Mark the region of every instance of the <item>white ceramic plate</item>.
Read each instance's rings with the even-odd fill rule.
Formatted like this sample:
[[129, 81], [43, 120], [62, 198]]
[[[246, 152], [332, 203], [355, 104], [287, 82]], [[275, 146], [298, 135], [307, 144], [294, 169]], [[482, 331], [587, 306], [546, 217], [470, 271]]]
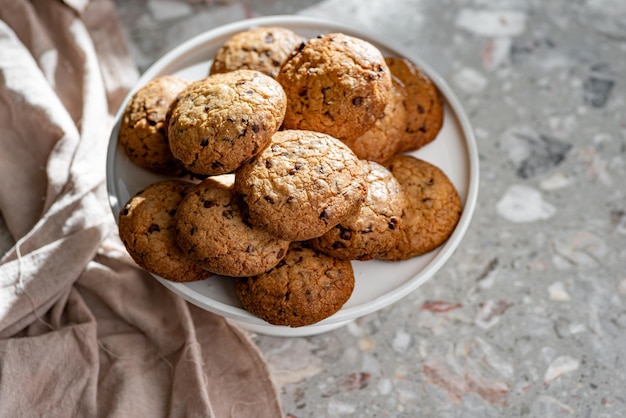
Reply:
[[[295, 16], [274, 16], [246, 20], [223, 26], [197, 36], [171, 51], [156, 62], [140, 77], [135, 90], [146, 84], [150, 80], [163, 75], [175, 74], [193, 81], [207, 76], [211, 61], [217, 50], [235, 33], [255, 27], [272, 25], [286, 27], [305, 37], [313, 37], [321, 33], [340, 32], [366, 40], [378, 47], [385, 56], [405, 56], [422, 68], [438, 86], [446, 100], [444, 125], [436, 140], [412, 154], [436, 165], [446, 173], [458, 190], [464, 205], [463, 213], [453, 234], [442, 246], [425, 255], [401, 262], [389, 262], [374, 260], [363, 262], [353, 262], [356, 284], [350, 299], [336, 314], [316, 324], [298, 328], [271, 325], [247, 312], [241, 307], [229, 278], [214, 276], [202, 281], [183, 284], [171, 282], [155, 276], [163, 285], [195, 305], [235, 321], [247, 329], [268, 335], [283, 336], [299, 336], [319, 334], [341, 326], [355, 319], [390, 305], [416, 289], [439, 270], [459, 244], [468, 227], [476, 203], [478, 187], [478, 154], [472, 129], [466, 115], [448, 85], [425, 63], [415, 56], [374, 35], [340, 24], [314, 18]], [[135, 91], [131, 91], [116, 115], [116, 123], [111, 133], [107, 159], [107, 185], [111, 208], [116, 219], [121, 208], [134, 194], [147, 185], [164, 178], [139, 168], [130, 161], [118, 145], [119, 122], [126, 103]]]

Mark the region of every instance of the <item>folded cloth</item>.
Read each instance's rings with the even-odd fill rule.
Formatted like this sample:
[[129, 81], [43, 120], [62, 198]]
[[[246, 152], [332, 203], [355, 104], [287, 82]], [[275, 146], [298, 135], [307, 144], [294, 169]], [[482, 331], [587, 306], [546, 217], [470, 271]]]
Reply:
[[281, 408], [263, 356], [244, 331], [222, 318], [190, 305], [166, 289], [130, 260], [117, 236], [114, 219], [108, 207], [104, 180], [106, 150], [113, 114], [137, 78], [137, 71], [131, 59], [111, 0], [0, 0], [0, 211], [15, 244], [0, 260], [0, 406], [2, 416], [68, 416], [179, 417], [187, 416], [230, 417], [281, 417]]

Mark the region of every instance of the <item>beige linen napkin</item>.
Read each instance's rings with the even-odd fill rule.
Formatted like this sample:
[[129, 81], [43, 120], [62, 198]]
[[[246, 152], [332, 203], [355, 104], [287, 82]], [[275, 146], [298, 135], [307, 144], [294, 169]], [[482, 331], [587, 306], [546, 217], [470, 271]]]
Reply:
[[104, 186], [106, 147], [114, 113], [137, 76], [119, 27], [111, 0], [0, 0], [0, 210], [16, 245], [0, 259], [0, 416], [118, 416], [122, 417], [199, 416], [222, 417], [281, 417], [281, 410], [264, 358], [246, 334], [225, 320], [186, 303], [133, 264], [117, 237], [114, 220], [109, 210]]

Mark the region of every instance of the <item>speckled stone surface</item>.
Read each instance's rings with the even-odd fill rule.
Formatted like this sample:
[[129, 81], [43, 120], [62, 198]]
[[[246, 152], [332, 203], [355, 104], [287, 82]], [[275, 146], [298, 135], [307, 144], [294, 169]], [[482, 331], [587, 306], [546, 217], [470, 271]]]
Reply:
[[[302, 0], [219, 2], [146, 0], [129, 2], [117, 0], [137, 64], [143, 69], [167, 50], [195, 34], [230, 21], [267, 14], [292, 13], [324, 17], [376, 30], [419, 55], [442, 75], [461, 100], [475, 129], [481, 160], [481, 182], [477, 210], [466, 236], [449, 262], [425, 285], [395, 304], [330, 333], [304, 338], [254, 337], [272, 368], [286, 417], [626, 417], [626, 85], [626, 2], [612, 0], [493, 0], [397, 0], [391, 3], [371, 0]], [[2, 249], [6, 250], [7, 233], [1, 232]]]

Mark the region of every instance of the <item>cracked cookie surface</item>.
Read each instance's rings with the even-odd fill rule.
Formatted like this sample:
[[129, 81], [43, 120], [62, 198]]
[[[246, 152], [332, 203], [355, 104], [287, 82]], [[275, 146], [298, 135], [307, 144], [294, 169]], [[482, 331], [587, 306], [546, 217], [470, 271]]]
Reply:
[[367, 192], [367, 185], [365, 172], [359, 160], [347, 146], [335, 138], [319, 132], [296, 130], [278, 131], [273, 137], [269, 146], [254, 158], [242, 166], [235, 174], [235, 190], [251, 223], [259, 226], [284, 239], [299, 241], [320, 236], [355, 211], [365, 199]]
[[185, 282], [206, 279], [210, 274], [202, 269], [176, 245], [176, 240], [174, 226], [174, 216], [180, 202], [193, 186], [193, 183], [177, 180], [166, 180], [159, 182], [153, 183], [132, 197], [122, 209], [119, 216], [119, 235], [129, 254], [139, 266], [166, 279], [177, 282]]
[[166, 117], [169, 106], [175, 100], [177, 96], [190, 82], [179, 77], [173, 76], [164, 76], [152, 80], [135, 92], [129, 101], [122, 116], [119, 131], [119, 143], [127, 155], [136, 165], [156, 173], [170, 175], [178, 175], [184, 171], [170, 150], [168, 141]]
[[407, 201], [403, 222], [399, 229], [401, 233], [399, 238], [391, 249], [381, 254], [379, 258], [389, 260], [403, 260], [429, 252], [445, 242], [455, 229], [462, 212], [462, 203], [459, 195], [453, 184], [442, 170], [430, 163], [409, 155], [396, 155], [387, 163], [387, 167], [397, 179], [405, 194]]
[[280, 84], [272, 78], [257, 71], [247, 70], [238, 70], [231, 72], [212, 75], [189, 85], [181, 94], [170, 114], [168, 132], [172, 153], [190, 172], [201, 175], [218, 175], [232, 172], [263, 149], [281, 125], [286, 110], [286, 96]]
[[260, 274], [275, 266], [284, 256], [289, 246], [289, 241], [280, 239], [262, 229], [255, 227], [244, 221], [231, 188], [208, 177], [192, 189], [179, 206], [175, 218], [177, 240], [179, 247], [204, 268], [217, 274], [229, 276], [248, 276]]
[[408, 121], [408, 112], [405, 106], [406, 92], [404, 85], [395, 79], [393, 79], [393, 87], [389, 95], [389, 99], [384, 111], [382, 117], [377, 120], [371, 128], [358, 138], [343, 140], [355, 153], [360, 159], [372, 161], [382, 164], [396, 154], [405, 131]]
[[383, 252], [391, 248], [399, 238], [403, 212], [406, 202], [404, 194], [399, 183], [389, 170], [377, 163], [363, 161], [367, 171], [368, 191], [367, 198], [358, 211], [344, 220], [323, 235], [310, 241], [312, 247], [334, 257], [342, 259], [369, 260], [377, 257], [379, 253]]
[[303, 129], [327, 133], [341, 140], [351, 139], [362, 135], [384, 112], [392, 86], [390, 73], [382, 55], [378, 49], [366, 41], [340, 33], [331, 33], [310, 39], [295, 50], [282, 67], [277, 79], [286, 91], [288, 102], [284, 123], [285, 129]]
[[305, 326], [321, 321], [338, 311], [350, 297], [354, 288], [354, 274], [350, 261], [337, 259], [307, 247], [302, 243], [292, 243], [284, 259], [275, 267], [266, 273], [253, 277], [235, 279], [235, 288], [238, 298], [246, 310], [272, 324], [296, 327]]
[[271, 77], [276, 78], [281, 67], [291, 52], [306, 39], [286, 28], [270, 26], [272, 27], [259, 27], [235, 34], [217, 51], [215, 58], [210, 69], [210, 74], [223, 73], [240, 69], [257, 70]]

